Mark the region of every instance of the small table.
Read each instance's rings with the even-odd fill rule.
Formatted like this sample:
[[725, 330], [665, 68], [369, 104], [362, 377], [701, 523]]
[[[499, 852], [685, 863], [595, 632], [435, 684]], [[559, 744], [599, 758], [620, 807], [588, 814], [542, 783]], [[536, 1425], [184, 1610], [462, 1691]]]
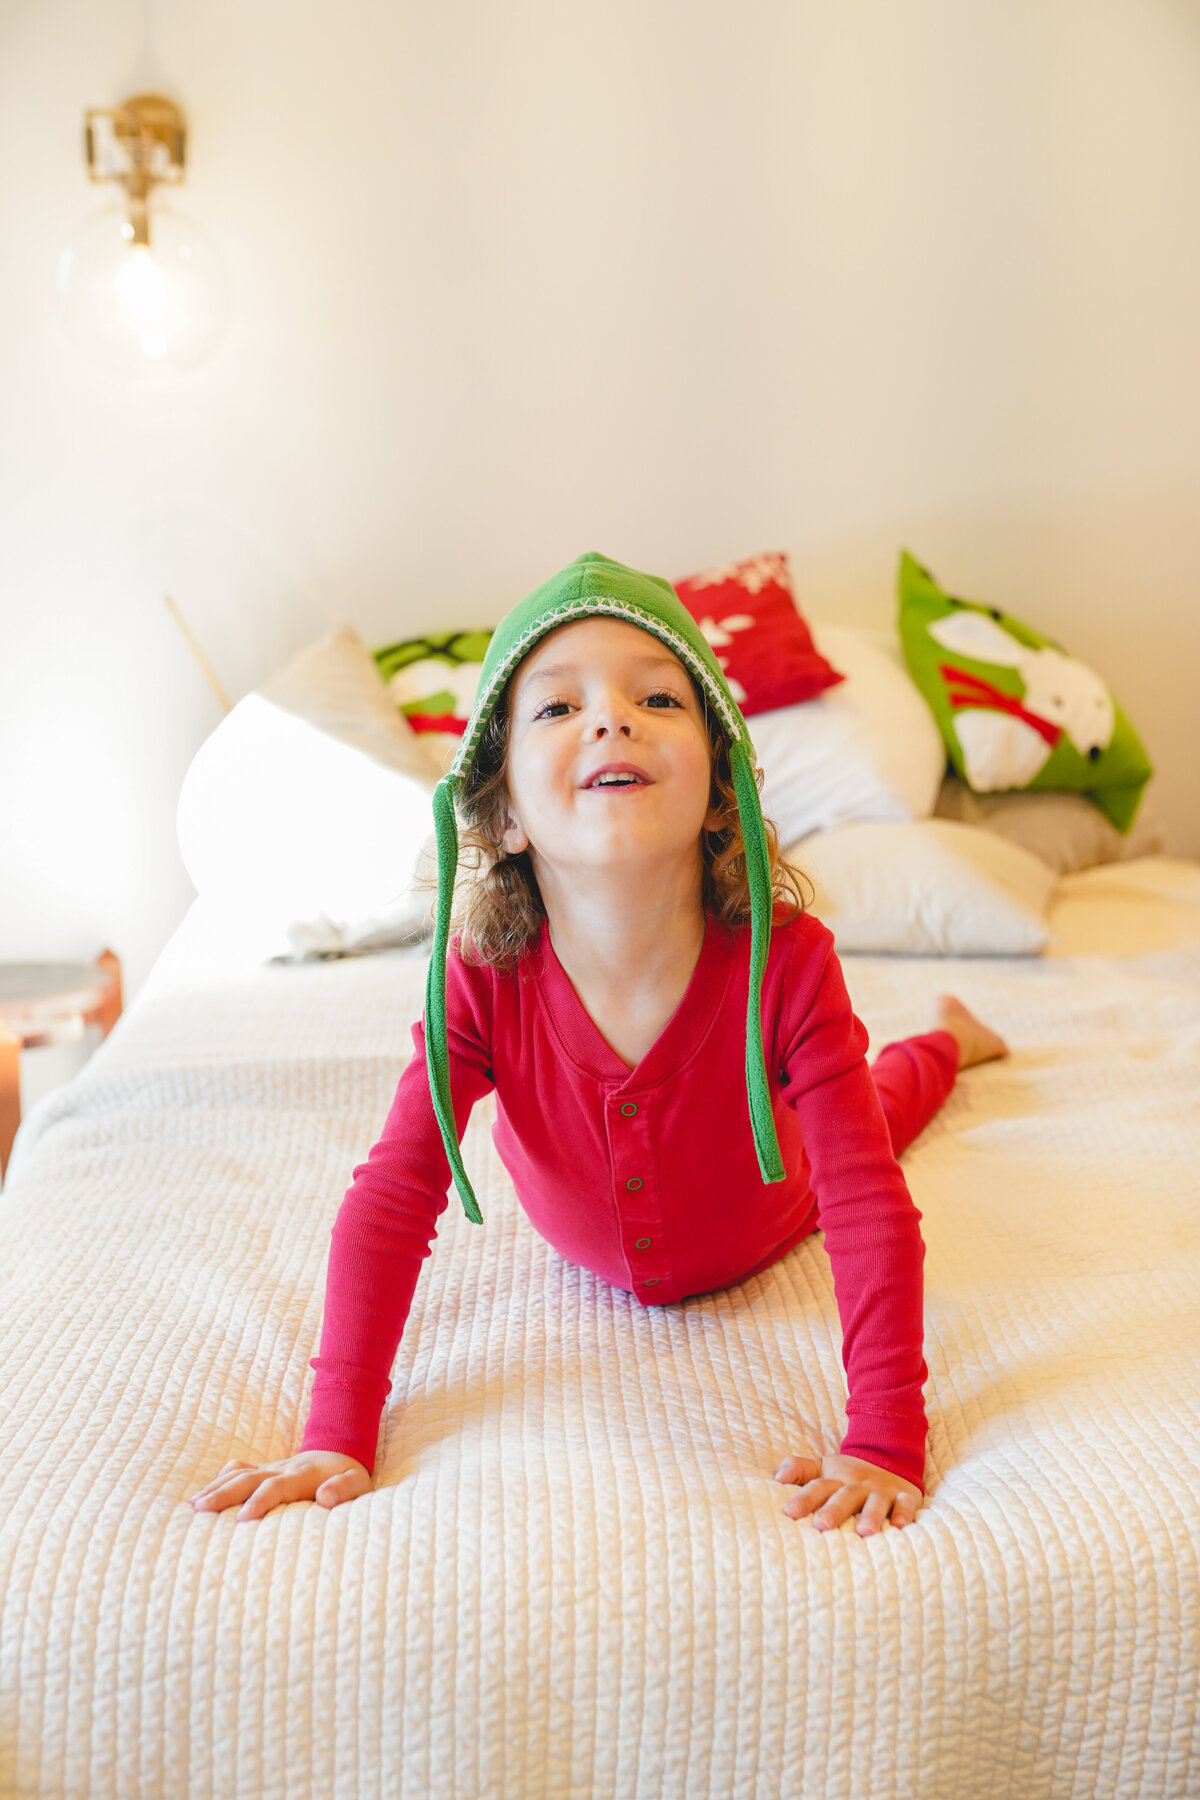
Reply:
[[54, 963], [0, 964], [0, 1182], [4, 1178], [21, 1115], [20, 1082], [20, 1052], [24, 1049], [79, 1041], [88, 1025], [99, 1023], [106, 1038], [122, 1011], [121, 965], [115, 953], [106, 948], [94, 965]]

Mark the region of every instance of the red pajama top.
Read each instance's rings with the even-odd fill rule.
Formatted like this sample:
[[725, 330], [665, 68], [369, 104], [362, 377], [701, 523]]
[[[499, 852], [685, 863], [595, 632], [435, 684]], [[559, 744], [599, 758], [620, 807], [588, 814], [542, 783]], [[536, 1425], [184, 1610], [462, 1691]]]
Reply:
[[[809, 913], [773, 927], [761, 996], [765, 1057], [786, 1180], [764, 1185], [754, 1150], [744, 1078], [750, 934], [707, 913], [704, 945], [683, 998], [653, 1046], [633, 1070], [617, 1055], [589, 1016], [554, 951], [545, 920], [539, 940], [507, 971], [462, 962], [452, 937], [445, 971], [450, 1088], [460, 1139], [476, 1100], [496, 1089], [494, 1142], [531, 1223], [559, 1253], [648, 1305], [670, 1304], [731, 1285], [765, 1269], [818, 1227], [823, 1229], [842, 1326], [848, 1429], [840, 1449], [923, 1485], [925, 1448], [922, 1218], [909, 1193], [865, 1058], [868, 1034], [853, 1013], [830, 931]], [[332, 1229], [322, 1338], [302, 1448], [339, 1451], [374, 1469], [380, 1415], [416, 1282], [450, 1192], [451, 1174], [427, 1083], [423, 1024], [412, 1026], [414, 1046], [378, 1141], [354, 1173]]]

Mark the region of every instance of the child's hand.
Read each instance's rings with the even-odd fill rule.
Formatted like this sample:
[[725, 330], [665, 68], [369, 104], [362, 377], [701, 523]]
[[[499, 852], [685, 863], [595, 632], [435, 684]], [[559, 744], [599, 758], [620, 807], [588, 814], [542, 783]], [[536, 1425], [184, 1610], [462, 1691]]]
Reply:
[[919, 1488], [910, 1482], [866, 1460], [840, 1454], [827, 1455], [819, 1463], [812, 1458], [787, 1457], [776, 1474], [775, 1480], [796, 1485], [799, 1491], [789, 1499], [782, 1510], [795, 1519], [812, 1513], [814, 1526], [821, 1530], [835, 1528], [860, 1509], [862, 1515], [856, 1529], [861, 1536], [878, 1532], [890, 1513], [892, 1525], [903, 1527], [911, 1523], [924, 1498]]
[[307, 1451], [273, 1462], [257, 1465], [236, 1461], [227, 1462], [217, 1476], [190, 1499], [195, 1510], [222, 1510], [244, 1501], [237, 1519], [257, 1519], [275, 1507], [288, 1502], [310, 1499], [327, 1508], [369, 1492], [372, 1478], [364, 1466], [352, 1457], [335, 1452]]

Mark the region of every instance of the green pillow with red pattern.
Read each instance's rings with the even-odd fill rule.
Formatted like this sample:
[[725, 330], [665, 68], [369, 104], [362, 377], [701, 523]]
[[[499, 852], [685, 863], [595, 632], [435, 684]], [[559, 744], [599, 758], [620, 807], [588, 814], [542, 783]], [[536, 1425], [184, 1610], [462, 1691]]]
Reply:
[[948, 594], [906, 550], [899, 565], [899, 630], [909, 671], [937, 721], [955, 771], [975, 794], [1019, 790], [1066, 790], [1085, 794], [1122, 834], [1131, 830], [1152, 766], [1138, 735], [1102, 677], [1052, 640], [1001, 609]]

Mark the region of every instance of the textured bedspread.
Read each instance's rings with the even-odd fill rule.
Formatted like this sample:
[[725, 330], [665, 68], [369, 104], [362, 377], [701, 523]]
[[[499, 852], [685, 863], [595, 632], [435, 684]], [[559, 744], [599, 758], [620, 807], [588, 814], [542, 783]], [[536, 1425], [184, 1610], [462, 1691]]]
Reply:
[[278, 1458], [299, 1444], [319, 1330], [329, 1229], [352, 1170], [377, 1136], [409, 1048], [426, 966], [419, 952], [182, 980], [154, 979], [83, 1073], [25, 1123], [0, 1209], [0, 1794], [107, 1797], [644, 1796], [953, 1800], [1187, 1796], [1200, 1792], [1197, 1506], [1200, 1484], [1200, 947], [1120, 960], [1086, 957], [1008, 963], [846, 959], [847, 981], [876, 1046], [923, 1024], [934, 992], [955, 990], [1009, 1035], [1013, 1057], [969, 1072], [904, 1163], [927, 1237], [928, 1498], [914, 1527], [865, 1539], [787, 1519], [772, 1474], [785, 1452], [837, 1448], [845, 1394], [831, 1269], [819, 1236], [741, 1289], [652, 1310], [561, 1261], [531, 1230], [489, 1139], [494, 1100], [477, 1107], [463, 1149], [487, 1223], [479, 1229], [449, 1206], [399, 1352], [375, 1491], [334, 1511], [294, 1504], [250, 1525], [186, 1502], [227, 1458]]

